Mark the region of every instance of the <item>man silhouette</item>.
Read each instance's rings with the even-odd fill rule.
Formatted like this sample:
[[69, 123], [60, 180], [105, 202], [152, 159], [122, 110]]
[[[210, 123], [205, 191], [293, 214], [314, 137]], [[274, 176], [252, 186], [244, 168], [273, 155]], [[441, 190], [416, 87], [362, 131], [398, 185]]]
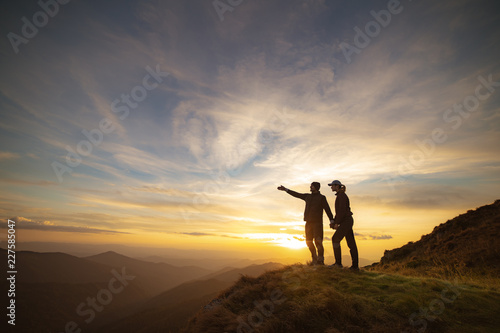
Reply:
[[323, 241], [323, 210], [325, 211], [331, 222], [333, 222], [333, 215], [325, 196], [320, 193], [320, 182], [313, 182], [310, 186], [311, 193], [298, 193], [282, 186], [278, 187], [278, 190], [285, 191], [289, 194], [297, 198], [304, 200], [306, 204], [304, 214], [306, 242], [312, 256], [312, 260], [311, 265], [324, 265], [324, 248], [322, 243]]

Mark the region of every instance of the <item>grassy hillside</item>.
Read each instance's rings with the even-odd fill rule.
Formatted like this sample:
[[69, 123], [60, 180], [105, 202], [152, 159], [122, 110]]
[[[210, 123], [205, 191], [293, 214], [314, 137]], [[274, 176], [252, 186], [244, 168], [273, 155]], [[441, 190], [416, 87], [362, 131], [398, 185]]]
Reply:
[[241, 275], [253, 276], [257, 276], [263, 273], [263, 272], [281, 268], [284, 266], [279, 263], [268, 262], [268, 263], [257, 265], [254, 264], [247, 267], [242, 268], [238, 268], [228, 267], [213, 273], [203, 276], [200, 280], [216, 279], [220, 281], [225, 281], [234, 282], [239, 279]]
[[184, 332], [332, 332], [497, 332], [500, 325], [500, 212], [500, 199], [494, 203], [472, 210], [436, 227], [431, 233], [398, 249], [386, 251], [380, 262], [366, 267], [358, 273], [343, 269], [295, 265], [267, 273], [257, 278], [242, 277], [237, 283], [213, 300], [191, 320]]
[[409, 243], [400, 248], [386, 251], [378, 264], [371, 265], [371, 269], [408, 275], [416, 275], [443, 278], [458, 278], [462, 281], [496, 283], [500, 274], [500, 218], [500, 199], [491, 204], [483, 206], [458, 216], [438, 226], [429, 234], [422, 236], [419, 241]]
[[282, 269], [266, 273], [257, 278], [242, 277], [235, 285], [221, 294], [195, 316], [190, 322], [184, 332], [274, 332], [399, 332], [497, 332], [500, 325], [500, 293], [490, 288], [456, 283], [452, 281], [394, 275], [365, 271], [357, 273], [342, 269], [295, 265]]

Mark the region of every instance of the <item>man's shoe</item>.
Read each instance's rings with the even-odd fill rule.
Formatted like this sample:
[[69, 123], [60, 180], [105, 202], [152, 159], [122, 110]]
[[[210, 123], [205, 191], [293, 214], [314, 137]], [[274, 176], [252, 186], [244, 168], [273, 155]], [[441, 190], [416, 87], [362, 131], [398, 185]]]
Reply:
[[338, 264], [336, 263], [332, 265], [327, 266], [330, 268], [335, 268], [335, 269], [339, 268], [343, 268], [342, 264]]
[[351, 271], [358, 272], [360, 271], [359, 267], [355, 266], [352, 266], [348, 269]]
[[318, 260], [316, 264], [317, 265], [323, 265], [324, 266], [325, 265], [323, 260]]
[[315, 259], [314, 259], [306, 264], [309, 266], [316, 266], [318, 263], [319, 262]]

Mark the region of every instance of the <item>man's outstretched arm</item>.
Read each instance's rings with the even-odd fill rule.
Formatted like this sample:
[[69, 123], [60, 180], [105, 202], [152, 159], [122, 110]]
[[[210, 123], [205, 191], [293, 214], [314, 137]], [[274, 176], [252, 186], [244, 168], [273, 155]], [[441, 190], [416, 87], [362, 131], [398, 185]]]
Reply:
[[285, 191], [289, 194], [295, 197], [305, 200], [307, 194], [298, 193], [289, 189], [285, 188], [284, 186], [280, 185], [277, 189], [283, 191]]

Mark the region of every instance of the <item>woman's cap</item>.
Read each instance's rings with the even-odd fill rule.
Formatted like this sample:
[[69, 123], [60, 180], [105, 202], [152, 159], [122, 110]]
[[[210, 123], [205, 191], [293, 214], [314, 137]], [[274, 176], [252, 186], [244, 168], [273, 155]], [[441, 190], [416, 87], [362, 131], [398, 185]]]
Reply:
[[328, 186], [337, 185], [342, 185], [340, 181], [338, 180], [333, 180], [332, 182], [328, 184]]

